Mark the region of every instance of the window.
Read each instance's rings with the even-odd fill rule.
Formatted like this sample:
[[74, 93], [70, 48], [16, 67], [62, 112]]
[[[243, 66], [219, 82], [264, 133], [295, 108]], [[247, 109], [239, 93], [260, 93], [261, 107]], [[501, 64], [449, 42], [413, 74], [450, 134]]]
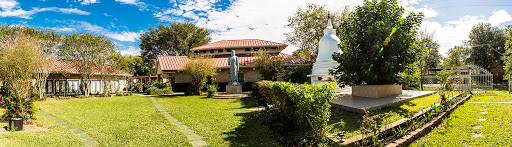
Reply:
[[210, 50], [210, 53], [214, 53], [216, 51], [214, 50]]
[[270, 49], [272, 50], [270, 51], [277, 51], [277, 48], [275, 47]]
[[268, 51], [268, 48], [262, 48], [263, 51]]
[[194, 51], [194, 53], [198, 53], [198, 51]]
[[218, 52], [218, 53], [222, 53], [223, 51], [223, 49], [219, 49]]
[[68, 83], [68, 93], [78, 93], [79, 91], [79, 86], [78, 88], [79, 82], [78, 80], [69, 80]]
[[46, 89], [46, 94], [52, 94], [53, 92], [53, 81], [48, 80], [47, 82], [46, 80], [46, 88], [45, 91]]
[[103, 86], [103, 83], [101, 81], [97, 80], [92, 80], [90, 83], [90, 93], [102, 93], [103, 89], [102, 90]]
[[254, 51], [258, 51], [260, 49], [258, 48], [254, 48]]
[[204, 51], [203, 49], [202, 53], [206, 53], [205, 49]]
[[55, 92], [58, 93], [64, 93], [66, 89], [66, 81], [64, 80], [58, 80], [57, 82], [56, 80], [55, 87]]
[[250, 48], [245, 48], [245, 51], [250, 51], [252, 49]]
[[231, 52], [231, 49], [226, 49], [227, 52]]

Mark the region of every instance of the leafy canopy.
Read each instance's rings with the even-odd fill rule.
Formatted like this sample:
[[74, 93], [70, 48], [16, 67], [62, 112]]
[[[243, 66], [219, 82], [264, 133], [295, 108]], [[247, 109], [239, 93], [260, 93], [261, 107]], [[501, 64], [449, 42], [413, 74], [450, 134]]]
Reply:
[[270, 80], [274, 81], [277, 80], [277, 75], [283, 71], [283, 66], [281, 65], [285, 62], [277, 55], [273, 55], [260, 51], [258, 54], [259, 58], [254, 61], [255, 62], [255, 66], [260, 74], [261, 74], [264, 80]]
[[141, 51], [141, 55], [145, 63], [154, 66], [156, 59], [157, 55], [168, 55], [187, 56], [191, 53], [189, 49], [196, 47], [206, 44], [211, 41], [210, 31], [204, 28], [200, 28], [194, 24], [186, 22], [184, 23], [176, 22], [172, 23], [168, 26], [161, 24], [160, 23], [156, 29], [150, 27], [148, 32], [142, 33], [140, 37], [141, 42], [140, 47]]
[[208, 77], [212, 77], [218, 74], [216, 69], [214, 65], [214, 61], [209, 58], [210, 57], [204, 56], [193, 55], [189, 57], [190, 61], [186, 63], [186, 68], [185, 66], [184, 72], [188, 75], [189, 75], [191, 82], [191, 86], [189, 90], [191, 90], [190, 94], [195, 95], [200, 95], [201, 93], [200, 89], [201, 90], [204, 86], [208, 80]]
[[340, 38], [342, 38], [340, 45], [342, 52], [341, 54], [337, 53], [333, 55], [333, 59], [341, 64], [330, 73], [336, 76], [338, 82], [342, 85], [354, 85], [369, 84], [373, 85], [390, 84], [400, 84], [400, 77], [399, 73], [404, 71], [410, 66], [408, 65], [417, 62], [425, 49], [419, 46], [416, 37], [416, 31], [422, 21], [423, 17], [422, 13], [416, 14], [412, 12], [408, 15], [404, 17], [404, 8], [398, 5], [396, 0], [375, 0], [371, 1], [365, 0], [364, 5], [356, 7], [355, 12], [350, 13], [348, 20], [341, 23], [339, 30]]
[[505, 45], [506, 39], [503, 30], [499, 29], [497, 26], [493, 26], [489, 23], [479, 23], [473, 27], [469, 35], [469, 42], [471, 46], [471, 50], [470, 55], [468, 59], [469, 62], [481, 67], [485, 68], [489, 70], [503, 64], [502, 55], [505, 51]]

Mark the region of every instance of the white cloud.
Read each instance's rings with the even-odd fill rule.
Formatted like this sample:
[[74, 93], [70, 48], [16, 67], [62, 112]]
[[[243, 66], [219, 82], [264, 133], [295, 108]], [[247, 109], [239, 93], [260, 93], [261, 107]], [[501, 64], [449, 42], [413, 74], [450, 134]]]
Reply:
[[[177, 4], [178, 9], [168, 9], [164, 11], [153, 14], [162, 21], [174, 22], [176, 16], [185, 17], [191, 20], [199, 26], [213, 31], [212, 37], [212, 41], [239, 39], [261, 39], [271, 41], [284, 43], [285, 37], [284, 33], [292, 31], [287, 25], [288, 23], [288, 17], [292, 15], [300, 7], [304, 7], [309, 3], [315, 3], [326, 6], [329, 11], [342, 11], [347, 4], [353, 7], [363, 4], [363, 0], [351, 1], [329, 0], [304, 0], [300, 1], [294, 0], [243, 0], [233, 1], [232, 5], [225, 10], [220, 10], [214, 7], [217, 0], [187, 0], [182, 2], [178, 2], [171, 0], [170, 3]], [[290, 46], [283, 52], [290, 54], [298, 47]]]
[[73, 32], [77, 30], [75, 28], [63, 27], [52, 27], [54, 28], [50, 28], [56, 31], [57, 32]]
[[417, 6], [414, 6], [419, 4], [419, 0], [399, 0], [398, 3], [405, 8], [406, 12], [405, 14], [407, 14], [411, 12], [417, 13], [421, 12], [424, 14], [425, 18], [432, 18], [437, 16], [439, 14], [435, 10], [427, 6], [422, 6], [421, 8], [417, 8]]
[[15, 0], [0, 0], [0, 6], [1, 10], [0, 13], [0, 17], [17, 17], [27, 19], [31, 19], [31, 15], [41, 12], [50, 11], [59, 12], [67, 14], [71, 14], [88, 15], [91, 13], [74, 8], [58, 8], [54, 7], [44, 8], [32, 8], [32, 9], [28, 11], [24, 10], [20, 7], [18, 2]]
[[121, 50], [120, 49], [121, 54], [126, 55], [136, 55], [136, 56], [140, 55], [140, 48], [131, 46], [130, 45], [127, 49]]
[[138, 0], [114, 0], [116, 1], [122, 3], [120, 4], [125, 4], [134, 5], [138, 7], [139, 7], [139, 9], [140, 11], [149, 10], [150, 7], [158, 8], [158, 7], [144, 3], [145, 2], [141, 2]]
[[134, 5], [138, 3], [138, 0], [116, 0], [114, 1], [120, 2], [126, 4], [133, 4]]
[[99, 1], [95, 0], [80, 0], [78, 1], [82, 4], [80, 5], [87, 5], [97, 3], [99, 3]]
[[105, 36], [109, 37], [116, 40], [130, 42], [134, 42], [139, 39], [140, 33], [134, 32], [126, 32], [124, 31], [120, 33], [115, 33], [113, 32], [105, 34]]
[[83, 11], [76, 8], [57, 8], [58, 11], [63, 13], [70, 14], [86, 15], [90, 15], [90, 12]]
[[494, 26], [499, 26], [499, 24], [510, 21], [512, 20], [512, 17], [506, 12], [508, 11], [502, 10], [497, 10], [499, 11], [494, 11], [491, 16], [490, 16], [488, 21]]

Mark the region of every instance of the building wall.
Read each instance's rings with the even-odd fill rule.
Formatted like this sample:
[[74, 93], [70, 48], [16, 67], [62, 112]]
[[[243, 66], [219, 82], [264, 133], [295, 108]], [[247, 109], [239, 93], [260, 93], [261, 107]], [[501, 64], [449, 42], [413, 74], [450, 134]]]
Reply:
[[[47, 79], [47, 83], [46, 84], [47, 88], [45, 88], [45, 93], [49, 94], [53, 94], [58, 91], [58, 84], [65, 84], [65, 85], [67, 89], [67, 93], [71, 95], [77, 93], [69, 92], [69, 90], [73, 88], [69, 84], [72, 83], [71, 85], [77, 84], [78, 88], [79, 88], [80, 80], [81, 76], [76, 74], [65, 75], [59, 74], [50, 74]], [[116, 76], [110, 80], [115, 81], [117, 81], [112, 83], [118, 83], [118, 91], [123, 91], [128, 85], [128, 81], [125, 76]], [[98, 75], [94, 75], [91, 79], [91, 81], [98, 81], [103, 84], [103, 81], [101, 81], [102, 77]], [[103, 86], [101, 86], [100, 89], [103, 90]]]
[[[168, 71], [164, 71], [162, 75], [162, 78], [164, 82], [177, 83], [189, 83], [191, 82], [189, 77], [186, 73], [178, 71], [178, 72], [174, 71], [170, 72]], [[263, 79], [256, 69], [252, 67], [246, 67], [244, 68], [240, 68], [239, 74], [239, 78], [243, 76], [243, 82], [255, 82], [260, 80]], [[214, 76], [215, 80], [214, 82], [217, 83], [230, 82], [231, 80], [231, 76], [230, 69], [224, 68], [223, 69], [219, 69], [218, 75]], [[280, 78], [281, 76], [285, 74], [280, 74]], [[174, 81], [171, 79], [174, 78]]]

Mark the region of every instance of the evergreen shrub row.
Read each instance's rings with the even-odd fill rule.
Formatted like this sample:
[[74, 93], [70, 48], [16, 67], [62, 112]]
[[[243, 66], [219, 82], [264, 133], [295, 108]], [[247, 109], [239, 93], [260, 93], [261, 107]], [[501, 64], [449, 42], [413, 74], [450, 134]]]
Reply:
[[148, 95], [158, 95], [169, 94], [173, 94], [172, 88], [171, 87], [167, 87], [162, 89], [156, 88], [153, 87], [153, 88], [148, 89]]

